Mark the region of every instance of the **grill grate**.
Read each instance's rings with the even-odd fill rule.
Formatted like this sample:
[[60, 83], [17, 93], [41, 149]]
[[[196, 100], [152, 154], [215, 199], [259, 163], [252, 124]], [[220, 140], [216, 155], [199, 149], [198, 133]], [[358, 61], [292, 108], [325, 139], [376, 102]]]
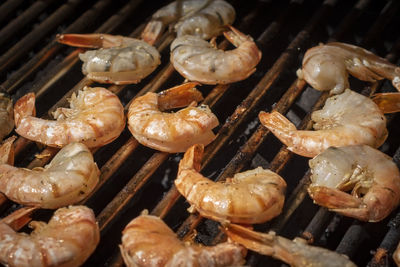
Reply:
[[[286, 237], [302, 236], [310, 242], [348, 255], [359, 266], [385, 266], [394, 264], [390, 257], [400, 238], [398, 210], [381, 223], [363, 223], [334, 214], [313, 204], [306, 191], [309, 181], [308, 160], [291, 153], [268, 130], [259, 124], [257, 117], [259, 111], [273, 109], [298, 119], [298, 128], [311, 129], [310, 113], [322, 106], [328, 97], [328, 93], [320, 93], [308, 87], [304, 81], [297, 80], [295, 73], [306, 50], [320, 42], [341, 41], [363, 46], [396, 63], [400, 52], [400, 41], [398, 31], [400, 2], [367, 0], [351, 1], [328, 0], [324, 1], [282, 1], [254, 0], [247, 2], [230, 0], [237, 11], [236, 28], [253, 36], [263, 53], [263, 57], [254, 74], [246, 80], [231, 85], [201, 86], [205, 98], [204, 103], [210, 106], [220, 120], [217, 139], [206, 148], [201, 170], [204, 175], [217, 180], [224, 180], [237, 172], [262, 164], [283, 176], [288, 183], [286, 203], [282, 214], [270, 222], [255, 227], [261, 231], [273, 230]], [[71, 94], [84, 87], [98, 85], [83, 77], [80, 71], [81, 64], [77, 56], [82, 50], [67, 47], [54, 42], [56, 33], [102, 32], [106, 33], [139, 36], [151, 14], [164, 5], [163, 1], [122, 1], [98, 0], [30, 1], [23, 6], [23, 1], [9, 0], [0, 6], [0, 44], [4, 52], [0, 57], [1, 87], [17, 99], [28, 91], [37, 93], [38, 115], [46, 118], [58, 107], [65, 106]], [[164, 219], [182, 239], [188, 239], [197, 231], [196, 240], [207, 245], [217, 243], [224, 238], [218, 228], [218, 224], [186, 211], [188, 205], [179, 194], [173, 184], [181, 154], [168, 154], [143, 147], [125, 130], [119, 138], [107, 146], [92, 151], [101, 170], [100, 183], [85, 203], [95, 211], [102, 235], [99, 247], [87, 261], [86, 266], [123, 266], [118, 247], [123, 227], [145, 208]], [[146, 93], [163, 90], [182, 82], [183, 78], [175, 71], [169, 61], [169, 45], [174, 37], [167, 32], [156, 44], [162, 56], [162, 63], [156, 71], [137, 85], [113, 85], [105, 87], [118, 95], [127, 109], [131, 100]], [[20, 136], [16, 142], [16, 165], [29, 168], [44, 166], [57, 153], [57, 149], [38, 146]], [[398, 118], [397, 114], [388, 116], [389, 137], [381, 149], [393, 157], [398, 165], [400, 152]], [[351, 79], [352, 89], [367, 95], [380, 91], [394, 91], [393, 87], [386, 81], [368, 85]], [[246, 263], [252, 266], [281, 266], [281, 262], [250, 252]], [[19, 207], [0, 194], [0, 207], [3, 216]], [[33, 215], [34, 219], [47, 219], [53, 211], [40, 210]], [[231, 46], [223, 40], [218, 46], [225, 49]]]

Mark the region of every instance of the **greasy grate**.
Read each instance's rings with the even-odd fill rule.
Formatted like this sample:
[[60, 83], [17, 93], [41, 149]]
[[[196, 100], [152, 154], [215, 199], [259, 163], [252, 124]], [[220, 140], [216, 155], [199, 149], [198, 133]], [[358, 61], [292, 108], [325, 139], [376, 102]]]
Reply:
[[[357, 1], [300, 1], [245, 1], [231, 0], [238, 16], [233, 26], [253, 37], [264, 54], [254, 74], [246, 80], [229, 85], [199, 86], [205, 97], [204, 103], [209, 105], [220, 120], [217, 139], [206, 148], [201, 173], [215, 180], [223, 180], [237, 172], [261, 165], [281, 174], [288, 183], [286, 203], [283, 213], [277, 218], [255, 228], [262, 231], [273, 230], [289, 238], [303, 236], [315, 244], [347, 254], [359, 266], [381, 266], [393, 264], [390, 256], [400, 238], [399, 225], [400, 215], [395, 211], [390, 218], [378, 223], [363, 223], [336, 215], [313, 204], [306, 193], [309, 177], [307, 160], [290, 152], [265, 128], [259, 125], [257, 116], [259, 111], [275, 109], [289, 116], [302, 128], [310, 128], [310, 113], [320, 108], [328, 97], [310, 88], [302, 81], [298, 81], [295, 73], [306, 50], [320, 42], [339, 41], [360, 45], [396, 63], [399, 59], [400, 42], [398, 38], [399, 2], [363, 0]], [[44, 117], [58, 107], [66, 105], [67, 98], [85, 85], [98, 85], [83, 77], [77, 54], [83, 50], [66, 47], [55, 42], [55, 35], [62, 32], [77, 33], [103, 32], [137, 37], [153, 12], [166, 3], [162, 1], [112, 1], [108, 0], [90, 1], [73, 0], [55, 1], [51, 0], [27, 1], [8, 0], [0, 6], [0, 67], [1, 87], [17, 99], [28, 91], [36, 92], [38, 115]], [[144, 209], [163, 218], [182, 238], [190, 238], [195, 228], [197, 232], [196, 240], [205, 244], [217, 243], [222, 237], [217, 224], [186, 211], [188, 205], [176, 190], [173, 184], [181, 154], [171, 154], [155, 151], [142, 146], [125, 130], [119, 138], [107, 146], [94, 150], [95, 159], [101, 169], [100, 182], [96, 190], [85, 203], [95, 211], [102, 235], [99, 247], [87, 261], [86, 266], [119, 266], [123, 264], [118, 248], [122, 229]], [[162, 63], [156, 71], [137, 85], [119, 86], [105, 86], [118, 95], [126, 108], [133, 98], [151, 92], [163, 90], [183, 82], [183, 78], [175, 71], [169, 62], [169, 45], [174, 37], [167, 32], [156, 45], [162, 56]], [[16, 142], [16, 165], [31, 168], [45, 165], [58, 149], [40, 147], [21, 137]], [[389, 137], [381, 149], [399, 162], [400, 153], [398, 136], [400, 131], [398, 115], [389, 115]], [[389, 82], [371, 84], [351, 80], [352, 89], [367, 95], [377, 91], [394, 91]], [[277, 266], [283, 263], [249, 252], [247, 264], [253, 266]], [[0, 196], [0, 206], [4, 215], [17, 208], [17, 205]], [[39, 211], [34, 214], [34, 219], [48, 218], [52, 211]], [[230, 48], [226, 41], [221, 41], [219, 47]], [[34, 157], [38, 152], [44, 157]]]

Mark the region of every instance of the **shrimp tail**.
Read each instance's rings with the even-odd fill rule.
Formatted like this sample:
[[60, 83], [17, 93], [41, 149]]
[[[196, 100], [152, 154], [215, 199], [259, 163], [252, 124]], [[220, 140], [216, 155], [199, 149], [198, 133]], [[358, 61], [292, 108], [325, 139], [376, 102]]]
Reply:
[[227, 27], [231, 30], [229, 31], [223, 32], [224, 35], [226, 39], [230, 42], [236, 47], [237, 47], [242, 43], [246, 41], [253, 41], [252, 37], [249, 36], [244, 34], [234, 27], [230, 25], [227, 25]]
[[203, 100], [203, 97], [200, 91], [198, 91], [195, 87], [200, 84], [197, 82], [189, 82], [163, 91], [158, 94], [158, 108], [162, 110], [169, 110], [169, 109], [185, 107], [194, 102], [199, 102]]
[[35, 101], [35, 94], [33, 93], [28, 93], [22, 97], [15, 103], [14, 108], [14, 117], [15, 125], [18, 126], [23, 118], [30, 116], [36, 116]]
[[152, 20], [154, 21], [150, 21], [146, 26], [141, 35], [142, 40], [151, 45], [152, 45], [159, 39], [163, 32], [165, 28], [165, 26], [163, 22], [159, 20]]
[[0, 223], [4, 223], [10, 226], [13, 230], [17, 230], [21, 229], [24, 225], [31, 220], [31, 218], [32, 212], [39, 208], [37, 207], [22, 207], [9, 215], [0, 220]]
[[68, 45], [76, 47], [89, 48], [108, 48], [120, 46], [124, 44], [124, 37], [116, 35], [93, 33], [95, 34], [58, 34], [56, 37], [57, 42]]
[[400, 93], [380, 93], [373, 95], [372, 99], [378, 106], [382, 111], [384, 113], [392, 113], [399, 112], [400, 110]]
[[189, 169], [193, 169], [197, 171], [200, 171], [201, 166], [201, 162], [203, 155], [204, 149], [204, 145], [200, 144], [198, 144], [191, 146], [185, 153], [183, 159], [180, 161], [179, 166], [179, 172], [182, 170]]
[[261, 111], [259, 114], [259, 118], [262, 124], [267, 128], [280, 140], [286, 145], [287, 145], [289, 150], [292, 150], [293, 144], [293, 133], [297, 131], [296, 126], [280, 113], [276, 111], [269, 113]]
[[13, 144], [17, 137], [15, 136], [10, 136], [12, 137], [7, 138], [0, 147], [0, 164], [6, 164], [13, 165], [14, 163], [14, 146]]
[[363, 203], [361, 199], [354, 197], [347, 193], [339, 190], [326, 187], [322, 186], [310, 186], [308, 189], [309, 194], [314, 201], [314, 203], [322, 205], [330, 209], [356, 208], [360, 207]]
[[[371, 211], [365, 203], [361, 199], [339, 190], [321, 186], [313, 186], [308, 189], [310, 196], [316, 204], [326, 207], [332, 211], [341, 214], [345, 216], [352, 217], [358, 219], [362, 221], [366, 221], [373, 222], [378, 221], [384, 218], [381, 214], [385, 214], [379, 210], [375, 211]], [[375, 212], [377, 214], [371, 214]]]

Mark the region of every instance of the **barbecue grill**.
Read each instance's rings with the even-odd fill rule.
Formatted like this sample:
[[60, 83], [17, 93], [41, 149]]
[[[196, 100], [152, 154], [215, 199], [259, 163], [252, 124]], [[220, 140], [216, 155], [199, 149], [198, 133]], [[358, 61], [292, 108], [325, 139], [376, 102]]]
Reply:
[[[359, 45], [395, 63], [398, 61], [400, 51], [399, 26], [399, 1], [350, 0], [304, 1], [300, 0], [284, 1], [253, 0], [247, 1], [232, 0], [237, 16], [234, 26], [255, 39], [263, 55], [255, 73], [245, 80], [234, 84], [198, 87], [205, 97], [204, 103], [209, 105], [220, 121], [216, 140], [206, 147], [201, 173], [215, 180], [223, 180], [235, 173], [260, 166], [271, 169], [284, 177], [288, 184], [284, 209], [281, 215], [269, 222], [254, 227], [259, 231], [273, 230], [286, 238], [302, 237], [312, 244], [346, 254], [359, 266], [395, 266], [391, 256], [400, 239], [400, 209], [395, 210], [387, 219], [377, 223], [365, 223], [338, 215], [313, 204], [306, 191], [310, 175], [307, 159], [291, 153], [258, 121], [258, 111], [275, 109], [285, 114], [301, 128], [311, 130], [310, 113], [322, 106], [329, 95], [310, 88], [304, 81], [298, 80], [295, 74], [307, 49], [321, 42], [338, 41]], [[57, 33], [87, 33], [100, 32], [138, 37], [152, 14], [167, 3], [163, 1], [81, 0], [42, 0], [36, 1], [8, 0], [0, 5], [0, 66], [1, 88], [9, 93], [14, 101], [30, 90], [37, 94], [37, 115], [45, 118], [58, 107], [67, 105], [67, 99], [85, 85], [97, 86], [81, 74], [81, 63], [77, 56], [82, 50], [55, 43]], [[184, 240], [195, 237], [195, 241], [207, 245], [218, 243], [224, 238], [218, 223], [187, 212], [188, 204], [179, 194], [173, 184], [182, 154], [169, 154], [142, 147], [126, 129], [119, 138], [106, 146], [93, 150], [95, 160], [101, 170], [100, 182], [96, 190], [84, 203], [94, 210], [101, 230], [101, 240], [97, 249], [87, 261], [84, 266], [123, 266], [118, 246], [121, 241], [121, 232], [127, 223], [146, 209], [152, 214], [159, 216]], [[185, 80], [177, 73], [169, 62], [169, 45], [175, 36], [167, 31], [155, 45], [160, 50], [162, 63], [151, 75], [135, 85], [102, 85], [118, 95], [127, 108], [132, 99], [148, 92], [157, 92], [181, 83]], [[16, 166], [31, 168], [45, 165], [59, 151], [54, 148], [40, 146], [19, 136], [16, 142]], [[394, 158], [395, 163], [400, 163], [399, 115], [387, 115], [389, 135], [381, 150]], [[351, 89], [366, 95], [381, 92], [395, 91], [390, 82], [366, 83], [351, 78]], [[282, 262], [250, 252], [246, 259], [249, 266], [282, 266]], [[0, 195], [0, 207], [3, 217], [20, 207]], [[36, 220], [47, 220], [54, 211], [38, 210], [31, 216]], [[233, 47], [219, 37], [219, 47], [227, 49]]]

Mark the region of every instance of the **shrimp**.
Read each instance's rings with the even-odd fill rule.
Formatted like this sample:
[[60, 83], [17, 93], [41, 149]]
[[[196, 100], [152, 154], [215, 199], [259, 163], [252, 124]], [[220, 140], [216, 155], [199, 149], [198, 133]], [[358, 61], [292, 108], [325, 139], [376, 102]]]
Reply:
[[301, 69], [297, 72], [299, 77], [305, 80], [314, 88], [321, 91], [329, 91], [333, 94], [341, 93], [347, 88], [349, 88], [348, 73], [363, 81], [374, 82], [385, 78], [391, 80], [394, 87], [400, 90], [400, 68], [384, 59], [360, 47], [343, 43], [335, 42], [324, 44], [308, 49], [304, 56]]
[[259, 63], [262, 54], [251, 37], [244, 34], [233, 27], [229, 26], [232, 31], [224, 32], [225, 37], [237, 48], [233, 50], [225, 51], [216, 49], [214, 44], [210, 43], [195, 36], [189, 35], [185, 35], [174, 40], [171, 45], [171, 61], [175, 69], [188, 80], [200, 82], [204, 84], [225, 84], [243, 80], [250, 76], [256, 70], [255, 66]]
[[7, 266], [29, 267], [52, 266], [74, 267], [82, 265], [95, 249], [99, 242], [100, 236], [99, 228], [96, 222], [93, 211], [87, 207], [83, 206], [70, 206], [65, 208], [61, 208], [56, 211], [48, 223], [36, 221], [32, 221], [29, 226], [34, 229], [30, 235], [15, 232], [6, 222], [0, 220], [0, 262]]
[[232, 24], [234, 22], [236, 14], [234, 8], [228, 3], [222, 0], [185, 0], [181, 1], [175, 1], [160, 9], [152, 15], [151, 21], [146, 26], [142, 34], [142, 39], [149, 43], [153, 44], [161, 35], [167, 25], [177, 22], [174, 27], [178, 37], [185, 35], [194, 35], [204, 39], [209, 39], [218, 35], [224, 30], [224, 26]]
[[[309, 194], [315, 203], [328, 208], [343, 215], [355, 218], [364, 221], [374, 222], [382, 220], [392, 212], [400, 203], [400, 173], [396, 165], [389, 156], [367, 145], [356, 145], [358, 146], [334, 147], [329, 148], [308, 162], [311, 168], [311, 184], [308, 189]], [[344, 192], [351, 190], [351, 194]]]
[[140, 215], [134, 219], [127, 225], [123, 231], [122, 240], [120, 247], [121, 253], [127, 266], [147, 266], [151, 267], [162, 266], [206, 266], [204, 267], [241, 265], [244, 263], [245, 249], [241, 246], [234, 243], [221, 243], [215, 246], [209, 247], [185, 243], [179, 240], [174, 233], [159, 217], [147, 215]]
[[42, 143], [54, 147], [62, 147], [73, 142], [80, 142], [89, 147], [98, 147], [109, 143], [116, 139], [124, 129], [125, 125], [125, 120], [124, 109], [118, 97], [107, 89], [99, 87], [92, 88], [88, 87], [84, 87], [77, 95], [73, 94], [69, 100], [70, 104], [70, 108], [58, 108], [53, 114], [55, 121], [38, 118], [35, 117], [35, 97], [33, 93], [29, 93], [18, 100], [14, 107], [16, 128], [16, 132], [27, 139]]
[[297, 130], [295, 125], [278, 112], [274, 111], [270, 113], [260, 112], [259, 117], [262, 124], [266, 127], [294, 153], [307, 157], [314, 157], [326, 149], [331, 146], [341, 146], [363, 144], [378, 147], [384, 142], [387, 136], [386, 119], [379, 107], [371, 100], [367, 97], [347, 89], [344, 93], [328, 98], [323, 109], [313, 112], [311, 118], [314, 122], [313, 126], [316, 131]]
[[180, 110], [175, 113], [164, 113], [160, 109], [164, 109], [185, 106], [194, 100], [196, 102], [202, 99], [201, 94], [194, 87], [198, 83], [187, 83], [162, 92], [158, 94], [150, 92], [143, 96], [137, 98], [130, 104], [128, 112], [128, 127], [133, 136], [137, 139], [139, 143], [157, 150], [173, 153], [186, 151], [187, 148], [194, 144], [198, 143], [206, 145], [215, 139], [212, 129], [219, 124], [218, 120], [206, 105], [201, 105], [198, 107], [190, 106]]
[[263, 223], [280, 214], [283, 207], [286, 187], [286, 183], [282, 177], [271, 171], [262, 169], [261, 167], [244, 172], [235, 174], [234, 178], [228, 178], [226, 182], [214, 182], [202, 176], [199, 172], [203, 149], [203, 145], [195, 145], [188, 149], [179, 165], [178, 174], [175, 184], [177, 189], [187, 200], [192, 206], [196, 210], [203, 216], [217, 221], [224, 222], [228, 221], [246, 224]]
[[7, 197], [16, 202], [21, 204], [40, 207], [50, 209], [54, 209], [79, 202], [83, 199], [94, 189], [98, 182], [100, 173], [91, 153], [85, 145], [78, 143], [71, 143], [59, 151], [50, 163], [43, 168], [35, 168], [31, 170], [23, 168], [19, 168], [6, 164], [0, 164], [0, 192], [4, 193]]
[[252, 250], [264, 255], [271, 256], [288, 264], [293, 267], [307, 267], [311, 266], [316, 267], [355, 267], [357, 266], [344, 255], [319, 247], [307, 245], [306, 240], [299, 238], [295, 238], [293, 241], [277, 235], [273, 232], [263, 233], [253, 231], [243, 226], [233, 224], [229, 224], [223, 229], [230, 239], [242, 245], [248, 249]]
[[115, 36], [107, 34], [63, 34], [57, 36], [57, 41], [61, 43], [79, 47], [96, 48], [102, 48], [97, 50], [92, 50], [79, 54], [80, 59], [84, 62], [82, 68], [82, 72], [91, 80], [102, 83], [125, 84], [130, 84], [139, 82], [153, 72], [161, 62], [159, 53], [156, 48], [141, 40], [122, 36]]
[[2, 140], [13, 130], [14, 126], [14, 119], [12, 101], [10, 98], [5, 96], [5, 94], [1, 93], [0, 94], [0, 140]]

